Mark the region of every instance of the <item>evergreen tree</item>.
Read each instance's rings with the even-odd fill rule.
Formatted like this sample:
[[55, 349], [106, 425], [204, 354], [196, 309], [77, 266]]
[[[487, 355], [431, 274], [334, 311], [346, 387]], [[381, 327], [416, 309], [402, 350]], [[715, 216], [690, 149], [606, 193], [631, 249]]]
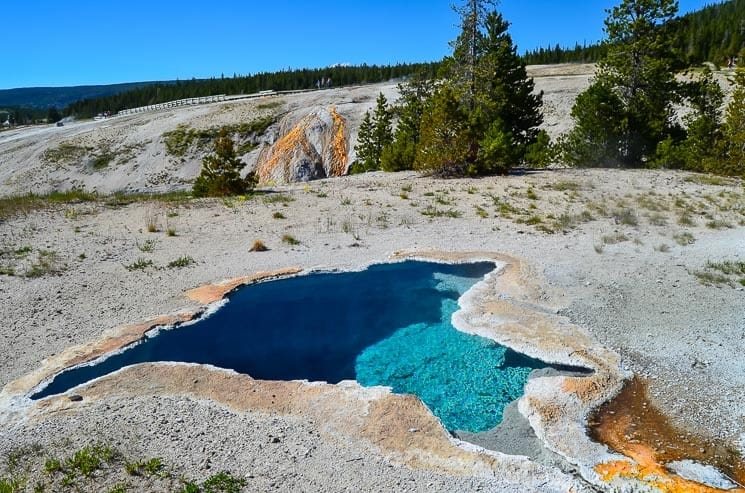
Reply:
[[542, 95], [534, 94], [535, 85], [532, 79], [527, 76], [525, 66], [519, 56], [508, 32], [509, 25], [500, 13], [491, 12], [486, 15], [484, 26], [484, 34], [480, 40], [482, 56], [477, 67], [477, 84], [476, 105], [471, 116], [472, 133], [481, 139], [479, 143], [479, 155], [468, 171], [472, 174], [506, 173], [511, 166], [523, 160], [527, 146], [536, 140], [537, 128], [542, 122]]
[[673, 103], [677, 101], [677, 87], [673, 72], [677, 65], [671, 44], [670, 22], [678, 11], [677, 0], [622, 0], [621, 4], [611, 9], [605, 23], [608, 51], [599, 64], [598, 72], [590, 88], [578, 98], [572, 111], [576, 126], [566, 139], [565, 159], [574, 165], [605, 165], [642, 166], [653, 157], [659, 143], [678, 131], [673, 119]]
[[371, 113], [367, 111], [364, 117], [359, 130], [357, 141], [355, 149], [357, 159], [350, 168], [350, 174], [358, 174], [377, 169], [375, 154], [375, 148], [374, 139], [375, 127], [372, 122]]
[[723, 153], [723, 162], [717, 171], [727, 175], [745, 177], [745, 68], [739, 68], [735, 74], [735, 88], [732, 100], [726, 109], [726, 118], [723, 127], [723, 138], [722, 143]]
[[[457, 97], [458, 111], [451, 118], [459, 139], [457, 148], [439, 163], [426, 147], [441, 147], [450, 137], [444, 128], [424, 129], [425, 124], [442, 125], [448, 121], [443, 114], [444, 108], [431, 107], [422, 122], [420, 147], [426, 148], [417, 153], [417, 169], [451, 175], [503, 173], [524, 159], [527, 146], [535, 141], [538, 127], [543, 120], [540, 110], [542, 95], [533, 95], [534, 83], [529, 77], [508, 32], [509, 25], [498, 11], [488, 9], [494, 2], [483, 0], [469, 0], [464, 7], [458, 10], [461, 16], [461, 34], [453, 44], [453, 56], [443, 61], [441, 75], [448, 82], [437, 91], [447, 87], [447, 94], [435, 95], [431, 105], [441, 104], [452, 105], [452, 97]], [[463, 162], [452, 160], [453, 154], [462, 156]]]
[[62, 119], [62, 117], [60, 113], [56, 107], [53, 106], [49, 108], [47, 115], [47, 121], [50, 123], [56, 123]]
[[456, 92], [451, 85], [446, 82], [436, 91], [424, 110], [420, 132], [421, 144], [417, 147], [414, 168], [422, 172], [443, 176], [459, 176], [466, 173], [467, 159], [470, 150], [470, 140], [467, 114], [461, 102], [460, 94]]
[[392, 121], [393, 117], [386, 98], [381, 91], [377, 99], [375, 111], [373, 115], [372, 123], [374, 127], [374, 132], [373, 132], [375, 147], [376, 166], [380, 168], [380, 160], [384, 149], [391, 144], [393, 140]]
[[214, 154], [204, 158], [200, 175], [195, 181], [193, 189], [194, 196], [199, 197], [214, 196], [214, 197], [243, 194], [252, 190], [257, 183], [257, 175], [251, 171], [245, 178], [241, 178], [240, 172], [246, 165], [237, 157], [233, 141], [224, 128], [214, 143]]
[[371, 118], [369, 110], [365, 115], [358, 134], [358, 144], [354, 147], [358, 158], [351, 170], [352, 174], [365, 172], [380, 169], [381, 159], [384, 149], [393, 142], [392, 121], [392, 115], [384, 95], [380, 93], [376, 102], [376, 107]]
[[686, 169], [698, 171], [717, 171], [720, 156], [717, 155], [717, 148], [721, 139], [721, 108], [724, 98], [723, 92], [718, 84], [714, 79], [710, 70], [707, 67], [699, 79], [685, 85], [688, 100], [694, 111], [684, 118], [686, 125], [686, 137], [682, 144]]
[[388, 171], [399, 171], [413, 169], [416, 156], [416, 150], [420, 140], [420, 129], [426, 103], [433, 94], [433, 81], [418, 73], [409, 83], [399, 85], [400, 96], [395, 111], [398, 117], [398, 123], [394, 135], [394, 139], [391, 145], [383, 149], [381, 157], [381, 169]]

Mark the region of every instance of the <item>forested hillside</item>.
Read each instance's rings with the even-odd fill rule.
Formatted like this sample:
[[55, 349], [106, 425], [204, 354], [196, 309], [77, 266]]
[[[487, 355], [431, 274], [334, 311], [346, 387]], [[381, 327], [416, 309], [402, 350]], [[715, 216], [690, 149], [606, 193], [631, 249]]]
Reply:
[[705, 61], [710, 61], [721, 65], [726, 64], [728, 57], [745, 55], [745, 0], [730, 0], [723, 3], [709, 6], [699, 11], [686, 15], [681, 19], [677, 28], [678, 34], [676, 42], [677, 47], [690, 63], [699, 63]]
[[153, 82], [122, 83], [121, 84], [65, 87], [45, 87], [23, 88], [0, 90], [0, 124], [7, 120], [14, 124], [28, 124], [45, 120], [50, 117], [50, 112], [56, 113], [56, 109], [65, 107], [84, 98], [97, 98], [129, 91], [152, 84]]
[[123, 109], [143, 106], [193, 97], [223, 94], [250, 94], [265, 90], [280, 91], [310, 89], [316, 88], [322, 83], [324, 87], [335, 87], [366, 83], [375, 83], [408, 76], [419, 73], [426, 77], [433, 77], [438, 69], [440, 63], [399, 64], [390, 66], [365, 65], [357, 66], [338, 66], [319, 69], [301, 69], [251, 75], [214, 78], [203, 80], [176, 81], [175, 83], [158, 83], [130, 91], [101, 98], [85, 99], [69, 105], [64, 111], [64, 115], [74, 115], [78, 117], [90, 117], [105, 111], [115, 113]]
[[[730, 57], [739, 56], [743, 59], [745, 47], [745, 0], [730, 0], [725, 2], [708, 6], [701, 10], [686, 15], [673, 21], [668, 27], [673, 29], [673, 46], [689, 64], [697, 64], [708, 61], [724, 66]], [[527, 64], [545, 64], [583, 62], [597, 62], [608, 49], [599, 43], [588, 45], [576, 45], [572, 48], [556, 46], [536, 49], [525, 53], [524, 58]]]

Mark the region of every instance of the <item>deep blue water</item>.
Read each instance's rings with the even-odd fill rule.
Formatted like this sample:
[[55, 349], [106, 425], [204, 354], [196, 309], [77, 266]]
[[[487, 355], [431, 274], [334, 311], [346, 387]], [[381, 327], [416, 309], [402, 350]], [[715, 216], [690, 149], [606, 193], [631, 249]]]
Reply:
[[362, 272], [314, 274], [262, 283], [241, 288], [230, 295], [228, 304], [209, 317], [194, 323], [163, 331], [93, 366], [84, 366], [61, 373], [48, 386], [32, 397], [36, 399], [64, 392], [75, 386], [129, 365], [145, 362], [168, 361], [209, 364], [238, 371], [259, 379], [276, 380], [304, 379], [334, 383], [347, 379], [356, 379], [364, 386], [387, 385], [399, 393], [412, 393], [420, 397], [448, 428], [477, 432], [492, 428], [500, 422], [504, 405], [521, 396], [529, 371], [547, 366], [513, 352], [487, 339], [460, 333], [449, 322], [459, 297], [495, 267], [487, 262], [452, 265], [414, 261], [401, 263], [375, 265]]

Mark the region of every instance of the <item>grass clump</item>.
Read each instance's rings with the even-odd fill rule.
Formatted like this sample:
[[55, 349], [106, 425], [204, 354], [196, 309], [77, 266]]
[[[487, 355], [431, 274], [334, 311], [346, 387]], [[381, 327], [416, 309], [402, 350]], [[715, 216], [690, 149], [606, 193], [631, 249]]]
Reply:
[[430, 218], [441, 217], [457, 218], [461, 217], [461, 212], [452, 208], [448, 209], [440, 209], [434, 205], [428, 205], [425, 209], [421, 211], [421, 214]]
[[0, 477], [0, 493], [19, 493], [25, 489], [25, 485], [26, 481], [21, 478], [7, 477]]
[[203, 484], [204, 493], [239, 493], [246, 484], [246, 480], [242, 478], [237, 478], [226, 472], [220, 472], [207, 479]]
[[186, 267], [197, 262], [190, 256], [182, 256], [168, 263], [167, 266], [169, 268], [181, 268]]
[[9, 219], [18, 215], [27, 214], [39, 210], [46, 209], [58, 204], [69, 204], [87, 202], [93, 201], [98, 197], [94, 194], [76, 189], [62, 192], [54, 192], [49, 194], [43, 195], [30, 194], [0, 198], [0, 220], [4, 220]]
[[296, 245], [300, 244], [300, 241], [290, 235], [283, 235], [282, 240], [282, 242], [291, 245]]
[[30, 278], [36, 278], [48, 275], [55, 275], [60, 274], [67, 268], [62, 264], [60, 256], [54, 251], [48, 250], [40, 250], [36, 261], [31, 264], [25, 275]]
[[153, 262], [154, 261], [142, 258], [138, 258], [136, 261], [128, 265], [125, 265], [125, 268], [129, 271], [144, 270], [149, 267], [153, 266]]
[[678, 233], [673, 235], [673, 238], [679, 246], [686, 246], [695, 243], [695, 237], [689, 232]]
[[733, 227], [729, 222], [721, 220], [715, 219], [706, 223], [706, 227], [710, 229], [720, 230], [721, 229], [729, 229]]
[[279, 193], [280, 194], [269, 194], [262, 198], [263, 204], [275, 204], [280, 203], [284, 206], [286, 206], [291, 202], [295, 200], [293, 197], [283, 194]]
[[650, 224], [657, 226], [665, 226], [667, 223], [667, 218], [663, 214], [657, 213], [655, 213], [649, 216], [649, 220]]
[[618, 224], [629, 226], [638, 226], [638, 220], [636, 215], [633, 210], [629, 209], [623, 209], [621, 210], [617, 210], [614, 214], [614, 219], [617, 225]]
[[200, 483], [196, 481], [188, 481], [176, 473], [160, 458], [130, 460], [108, 445], [101, 442], [84, 446], [65, 458], [50, 457], [40, 445], [23, 447], [6, 454], [7, 476], [0, 476], [0, 493], [41, 492], [92, 491], [114, 493], [124, 493], [130, 491], [177, 491], [183, 493], [239, 493], [245, 489], [247, 481], [226, 471], [211, 475]]
[[158, 476], [163, 477], [167, 476], [164, 464], [160, 458], [152, 458], [146, 461], [126, 462], [125, 469], [127, 473], [133, 476], [139, 476], [143, 475], [148, 476]]
[[683, 181], [690, 183], [695, 183], [703, 185], [721, 186], [725, 186], [730, 184], [729, 180], [718, 176], [710, 175], [700, 174], [686, 177]]
[[713, 262], [709, 261], [706, 268], [718, 271], [726, 275], [745, 275], [745, 262], [737, 261], [733, 261]]
[[93, 478], [97, 471], [101, 470], [104, 466], [114, 461], [119, 458], [119, 453], [107, 445], [101, 443], [97, 443], [92, 445], [88, 445], [77, 451], [71, 456], [63, 460], [52, 458], [47, 459], [44, 469], [47, 475], [54, 476], [60, 474], [64, 475], [60, 482], [63, 487], [76, 487], [76, 479], [80, 476], [87, 478]]
[[151, 253], [154, 251], [157, 244], [157, 241], [152, 239], [147, 239], [141, 246], [138, 242], [137, 246], [140, 251], [144, 253]]
[[262, 240], [255, 240], [252, 245], [252, 246], [249, 251], [252, 252], [262, 252], [270, 250], [268, 248]]
[[94, 169], [99, 170], [103, 169], [109, 166], [110, 163], [115, 159], [115, 155], [109, 151], [104, 153], [93, 157], [92, 165]]
[[682, 226], [695, 226], [696, 222], [690, 210], [685, 210], [679, 217], [678, 224]]
[[572, 191], [576, 192], [582, 189], [581, 183], [574, 181], [560, 181], [556, 183], [547, 185], [543, 188], [561, 192]]
[[716, 262], [708, 261], [704, 270], [694, 271], [692, 274], [697, 277], [702, 284], [708, 286], [728, 285], [734, 287], [738, 285], [745, 286], [745, 262], [739, 261], [726, 261]]
[[670, 251], [670, 249], [669, 245], [663, 243], [654, 248], [656, 249], [655, 250], [662, 253], [666, 253]]
[[628, 241], [630, 239], [622, 233], [617, 233], [613, 235], [605, 235], [601, 238], [603, 245], [612, 245]]
[[187, 125], [179, 124], [174, 130], [166, 132], [162, 136], [166, 149], [167, 154], [174, 156], [181, 157], [185, 156], [190, 146], [197, 139], [197, 131]]
[[53, 164], [64, 162], [69, 162], [79, 160], [83, 158], [87, 154], [93, 150], [93, 148], [74, 144], [67, 142], [62, 142], [59, 146], [52, 148], [48, 148], [41, 156], [45, 162]]
[[282, 220], [280, 219], [286, 219], [286, 217], [283, 213], [279, 212], [275, 212], [272, 216], [274, 219]]

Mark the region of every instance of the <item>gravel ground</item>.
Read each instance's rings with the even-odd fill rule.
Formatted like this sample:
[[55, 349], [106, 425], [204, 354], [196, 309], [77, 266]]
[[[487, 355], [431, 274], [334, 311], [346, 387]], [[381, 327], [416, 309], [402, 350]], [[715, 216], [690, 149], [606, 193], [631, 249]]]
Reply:
[[[266, 194], [245, 200], [111, 200], [60, 204], [0, 221], [0, 388], [39, 368], [43, 361], [73, 346], [94, 341], [113, 328], [201, 308], [183, 294], [190, 289], [227, 279], [288, 267], [349, 270], [388, 260], [395, 251], [498, 251], [523, 259], [541, 281], [549, 304], [589, 333], [597, 342], [621, 355], [624, 366], [646, 379], [651, 399], [677, 426], [745, 450], [745, 370], [741, 356], [745, 347], [745, 291], [735, 274], [715, 282], [721, 272], [706, 266], [710, 262], [745, 262], [745, 192], [742, 181], [717, 179], [679, 172], [599, 170], [548, 170], [473, 180], [437, 180], [410, 173], [366, 175], [265, 189]], [[81, 486], [83, 491], [108, 491], [123, 480], [139, 491], [172, 491], [181, 486], [180, 477], [199, 482], [225, 469], [246, 480], [248, 491], [568, 491], [558, 469], [508, 462], [504, 469], [451, 474], [407, 465], [383, 455], [371, 444], [324, 433], [324, 423], [310, 416], [231, 409], [208, 399], [157, 393], [150, 395], [112, 395], [71, 410], [26, 420], [11, 412], [0, 412], [0, 478], [11, 469], [20, 446], [38, 444], [42, 451], [19, 455], [28, 476], [53, 483], [41, 470], [50, 454], [61, 458], [98, 439], [110, 444], [130, 459], [160, 457], [174, 473], [167, 477], [132, 477], [112, 466], [103, 480]], [[395, 100], [395, 83], [227, 103], [53, 127], [14, 130], [0, 134], [0, 194], [7, 195], [79, 186], [105, 193], [122, 190], [157, 192], [185, 188], [198, 172], [202, 154], [193, 152], [180, 159], [166, 155], [162, 134], [184, 124], [200, 129], [249, 121], [272, 112], [279, 114], [312, 105], [336, 105], [348, 122], [352, 142], [361, 117], [380, 91]], [[544, 91], [545, 129], [555, 137], [570, 128], [569, 111], [576, 95], [589, 84], [593, 66], [531, 67], [538, 90]], [[102, 170], [91, 169], [90, 163], [51, 162], [44, 155], [64, 145], [115, 150], [121, 158]], [[573, 468], [541, 448], [516, 414], [505, 449], [572, 472]], [[255, 239], [267, 243], [269, 252], [249, 252]], [[473, 441], [489, 445], [501, 441], [492, 436]], [[256, 151], [243, 157], [250, 165], [256, 160]], [[294, 246], [282, 238], [287, 234], [300, 242]], [[276, 129], [270, 128], [265, 139], [276, 139]], [[559, 480], [540, 480], [553, 471]], [[185, 259], [185, 267], [168, 264]]]
[[[2, 222], [0, 229], [1, 264], [17, 275], [0, 277], [0, 315], [5, 322], [0, 331], [0, 386], [38, 368], [43, 360], [72, 345], [94, 340], [110, 328], [198, 307], [182, 295], [194, 287], [260, 271], [296, 266], [311, 269], [354, 269], [385, 260], [396, 250], [497, 251], [523, 257], [544, 279], [555, 306], [604, 345], [617, 351], [632, 370], [648, 378], [653, 399], [678, 425], [737, 445], [745, 433], [745, 416], [740, 397], [744, 391], [742, 354], [745, 325], [741, 285], [703, 286], [693, 272], [705, 270], [708, 261], [745, 261], [743, 185], [737, 181], [711, 182], [696, 175], [675, 172], [591, 170], [558, 170], [475, 180], [437, 180], [410, 174], [372, 174], [273, 189], [271, 194], [243, 201], [136, 202], [128, 205], [106, 205], [105, 201], [57, 206]], [[8, 423], [0, 439], [0, 450], [8, 451], [23, 443], [38, 442], [62, 455], [100, 435], [133, 456], [160, 456], [188, 478], [205, 477], [207, 457], [212, 471], [227, 469], [241, 475], [252, 475], [256, 491], [279, 490], [419, 490], [509, 491], [509, 485], [475, 477], [455, 478], [398, 466], [357, 444], [314, 438], [314, 423], [297, 418], [222, 411], [215, 403], [155, 395], [134, 400], [112, 398], [79, 414], [60, 415], [45, 422]], [[41, 260], [41, 250], [55, 252], [41, 277], [26, 277]], [[298, 466], [291, 458], [314, 446], [319, 450]], [[168, 268], [168, 263], [186, 255], [195, 262], [184, 268]], [[267, 253], [248, 252], [254, 240], [261, 239], [271, 248]], [[133, 270], [138, 259], [152, 260], [152, 266]], [[287, 233], [301, 242], [297, 246], [281, 241]], [[270, 435], [282, 437], [279, 447], [268, 443]], [[158, 231], [150, 234], [146, 225], [155, 221]], [[277, 211], [287, 219], [273, 219]]]

